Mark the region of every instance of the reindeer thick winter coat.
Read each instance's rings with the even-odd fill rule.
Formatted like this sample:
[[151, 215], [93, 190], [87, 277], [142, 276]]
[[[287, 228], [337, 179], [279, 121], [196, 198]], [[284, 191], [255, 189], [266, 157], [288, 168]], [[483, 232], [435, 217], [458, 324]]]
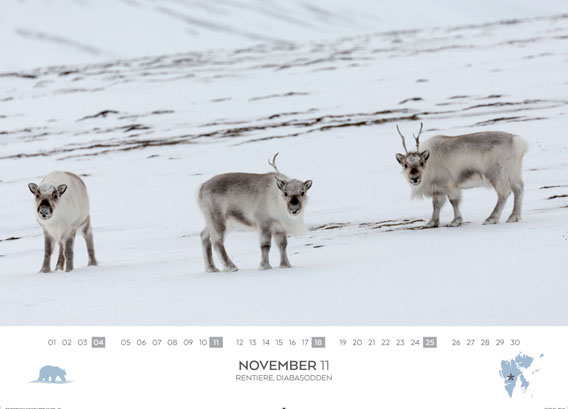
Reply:
[[244, 173], [228, 173], [215, 176], [202, 184], [199, 190], [198, 203], [207, 224], [201, 234], [206, 272], [218, 272], [213, 260], [212, 249], [213, 246], [224, 265], [224, 271], [237, 271], [236, 267], [229, 257], [224, 246], [225, 233], [232, 227], [237, 226], [258, 230], [262, 257], [260, 269], [270, 269], [269, 254], [273, 235], [281, 255], [280, 267], [291, 267], [286, 251], [287, 243], [287, 234], [299, 234], [305, 230], [303, 219], [307, 198], [306, 192], [313, 185], [311, 180], [304, 182], [286, 177], [279, 172], [275, 164], [276, 154], [271, 164], [277, 173], [258, 174]]
[[43, 264], [40, 272], [51, 272], [50, 262], [55, 243], [59, 244], [59, 255], [55, 270], [64, 269], [68, 272], [73, 269], [74, 242], [77, 231], [81, 231], [85, 239], [88, 251], [89, 260], [88, 266], [97, 265], [95, 256], [93, 238], [89, 213], [89, 200], [86, 187], [80, 177], [72, 173], [55, 171], [49, 174], [44, 178], [39, 186], [32, 182], [28, 186], [35, 198], [35, 207], [36, 219], [43, 229], [45, 242], [45, 250]]
[[459, 226], [464, 222], [459, 208], [461, 197], [461, 190], [481, 186], [492, 186], [498, 194], [497, 206], [483, 224], [493, 224], [498, 223], [508, 197], [513, 191], [514, 197], [513, 211], [507, 221], [514, 222], [520, 221], [524, 186], [522, 176], [522, 159], [528, 148], [527, 142], [519, 136], [503, 132], [490, 131], [454, 136], [437, 135], [420, 144], [419, 139], [422, 125], [419, 134], [416, 138], [417, 152], [407, 152], [404, 137], [400, 132], [406, 154], [396, 154], [397, 160], [401, 165], [412, 190], [412, 198], [421, 197], [431, 197], [433, 202], [433, 214], [426, 227], [434, 227], [439, 225], [439, 217], [440, 211], [447, 197], [454, 208], [454, 219], [448, 226]]

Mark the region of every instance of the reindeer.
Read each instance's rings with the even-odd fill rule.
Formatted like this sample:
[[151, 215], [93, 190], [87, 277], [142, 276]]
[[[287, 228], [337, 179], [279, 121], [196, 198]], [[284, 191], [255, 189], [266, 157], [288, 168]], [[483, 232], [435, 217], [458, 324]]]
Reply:
[[61, 172], [57, 171], [49, 174], [44, 178], [39, 186], [33, 182], [28, 184], [29, 189], [35, 197], [36, 221], [43, 227], [45, 246], [44, 259], [40, 272], [46, 273], [51, 271], [50, 262], [55, 243], [59, 244], [59, 255], [56, 266], [56, 270], [62, 270], [65, 266], [65, 272], [73, 271], [74, 243], [76, 232], [80, 230], [86, 242], [89, 257], [88, 266], [97, 266], [94, 249], [93, 237], [89, 213], [89, 201], [86, 186], [79, 176], [69, 172]]
[[303, 216], [307, 200], [307, 192], [313, 184], [311, 180], [303, 182], [296, 179], [291, 179], [282, 174], [275, 165], [278, 152], [268, 164], [276, 171], [264, 174], [240, 173], [228, 173], [215, 176], [202, 184], [199, 189], [198, 203], [205, 219], [206, 225], [201, 235], [206, 272], [218, 272], [213, 260], [212, 249], [213, 246], [224, 265], [224, 271], [237, 271], [238, 269], [228, 256], [224, 246], [225, 235], [230, 227], [238, 226], [258, 230], [262, 257], [260, 269], [270, 269], [269, 254], [273, 235], [280, 252], [281, 259], [280, 267], [291, 267], [286, 251], [288, 234], [298, 234], [305, 231]]
[[493, 187], [498, 195], [497, 205], [483, 224], [494, 224], [498, 223], [505, 204], [512, 190], [514, 194], [514, 206], [507, 222], [517, 222], [521, 220], [521, 211], [524, 187], [522, 177], [522, 159], [528, 148], [527, 142], [519, 136], [503, 132], [490, 131], [454, 136], [437, 135], [427, 140], [420, 146], [420, 137], [423, 127], [422, 123], [417, 137], [413, 135], [416, 143], [416, 152], [408, 152], [405, 142], [405, 138], [397, 125], [397, 130], [401, 138], [405, 154], [397, 153], [396, 157], [412, 189], [411, 198], [432, 197], [433, 213], [425, 227], [438, 227], [440, 211], [447, 198], [453, 206], [454, 218], [449, 226], [455, 227], [463, 224], [463, 219], [459, 208], [462, 189], [484, 186]]

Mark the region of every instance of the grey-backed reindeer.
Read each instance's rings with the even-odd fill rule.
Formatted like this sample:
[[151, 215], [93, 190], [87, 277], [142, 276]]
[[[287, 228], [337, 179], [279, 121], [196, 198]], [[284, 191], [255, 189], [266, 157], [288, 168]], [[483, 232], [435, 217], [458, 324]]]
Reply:
[[432, 197], [433, 209], [431, 219], [427, 222], [426, 227], [438, 227], [440, 211], [448, 197], [453, 207], [454, 217], [449, 226], [459, 226], [464, 223], [459, 207], [462, 189], [484, 186], [493, 186], [498, 196], [496, 207], [483, 224], [494, 224], [498, 223], [505, 204], [512, 191], [514, 195], [514, 208], [507, 222], [520, 222], [524, 186], [522, 176], [522, 159], [528, 148], [527, 142], [519, 136], [503, 132], [490, 131], [454, 136], [437, 135], [427, 140], [420, 146], [420, 137], [423, 127], [422, 123], [417, 137], [413, 135], [416, 143], [416, 152], [408, 152], [405, 142], [405, 138], [397, 126], [405, 152], [395, 154], [412, 189], [411, 198]]
[[258, 230], [262, 256], [260, 269], [270, 269], [269, 254], [273, 235], [280, 251], [281, 259], [280, 267], [291, 267], [286, 251], [288, 234], [298, 234], [305, 231], [303, 217], [307, 200], [307, 192], [313, 184], [311, 180], [303, 182], [296, 179], [291, 179], [280, 173], [275, 163], [278, 152], [268, 164], [276, 171], [264, 174], [240, 173], [228, 173], [215, 176], [202, 184], [199, 190], [198, 203], [205, 219], [206, 225], [201, 235], [206, 272], [219, 272], [214, 263], [212, 249], [214, 247], [224, 266], [224, 271], [237, 271], [238, 269], [228, 256], [224, 246], [224, 239], [227, 232], [233, 225]]

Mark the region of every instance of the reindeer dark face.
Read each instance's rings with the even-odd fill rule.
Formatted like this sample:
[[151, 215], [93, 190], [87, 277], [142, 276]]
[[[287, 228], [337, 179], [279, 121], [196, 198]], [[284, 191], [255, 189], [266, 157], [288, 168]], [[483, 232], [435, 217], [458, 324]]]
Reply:
[[52, 217], [61, 196], [65, 193], [67, 186], [63, 184], [56, 187], [50, 184], [43, 184], [39, 186], [31, 182], [28, 186], [30, 191], [35, 196], [36, 210], [38, 217], [43, 220], [47, 220]]
[[424, 170], [425, 172], [426, 163], [429, 157], [429, 151], [427, 150], [421, 153], [417, 152], [406, 153], [406, 155], [400, 154], [401, 153], [396, 154], [396, 158], [403, 168], [403, 171], [406, 177], [410, 184], [416, 186], [420, 184], [423, 178]]
[[288, 213], [293, 216], [297, 216], [301, 214], [307, 200], [307, 192], [313, 184], [311, 180], [304, 182], [297, 180], [286, 181], [276, 178], [276, 182], [278, 187], [281, 191], [286, 204]]

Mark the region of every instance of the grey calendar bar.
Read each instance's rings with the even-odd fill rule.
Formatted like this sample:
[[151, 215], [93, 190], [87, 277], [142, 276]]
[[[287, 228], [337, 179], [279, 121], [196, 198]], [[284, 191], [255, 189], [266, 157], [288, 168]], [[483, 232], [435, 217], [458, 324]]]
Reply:
[[312, 337], [312, 348], [325, 348], [325, 337]]
[[209, 340], [209, 348], [223, 348], [223, 337], [210, 337]]
[[105, 348], [106, 346], [106, 337], [92, 337], [92, 348]]
[[423, 348], [437, 348], [437, 337], [423, 337]]

